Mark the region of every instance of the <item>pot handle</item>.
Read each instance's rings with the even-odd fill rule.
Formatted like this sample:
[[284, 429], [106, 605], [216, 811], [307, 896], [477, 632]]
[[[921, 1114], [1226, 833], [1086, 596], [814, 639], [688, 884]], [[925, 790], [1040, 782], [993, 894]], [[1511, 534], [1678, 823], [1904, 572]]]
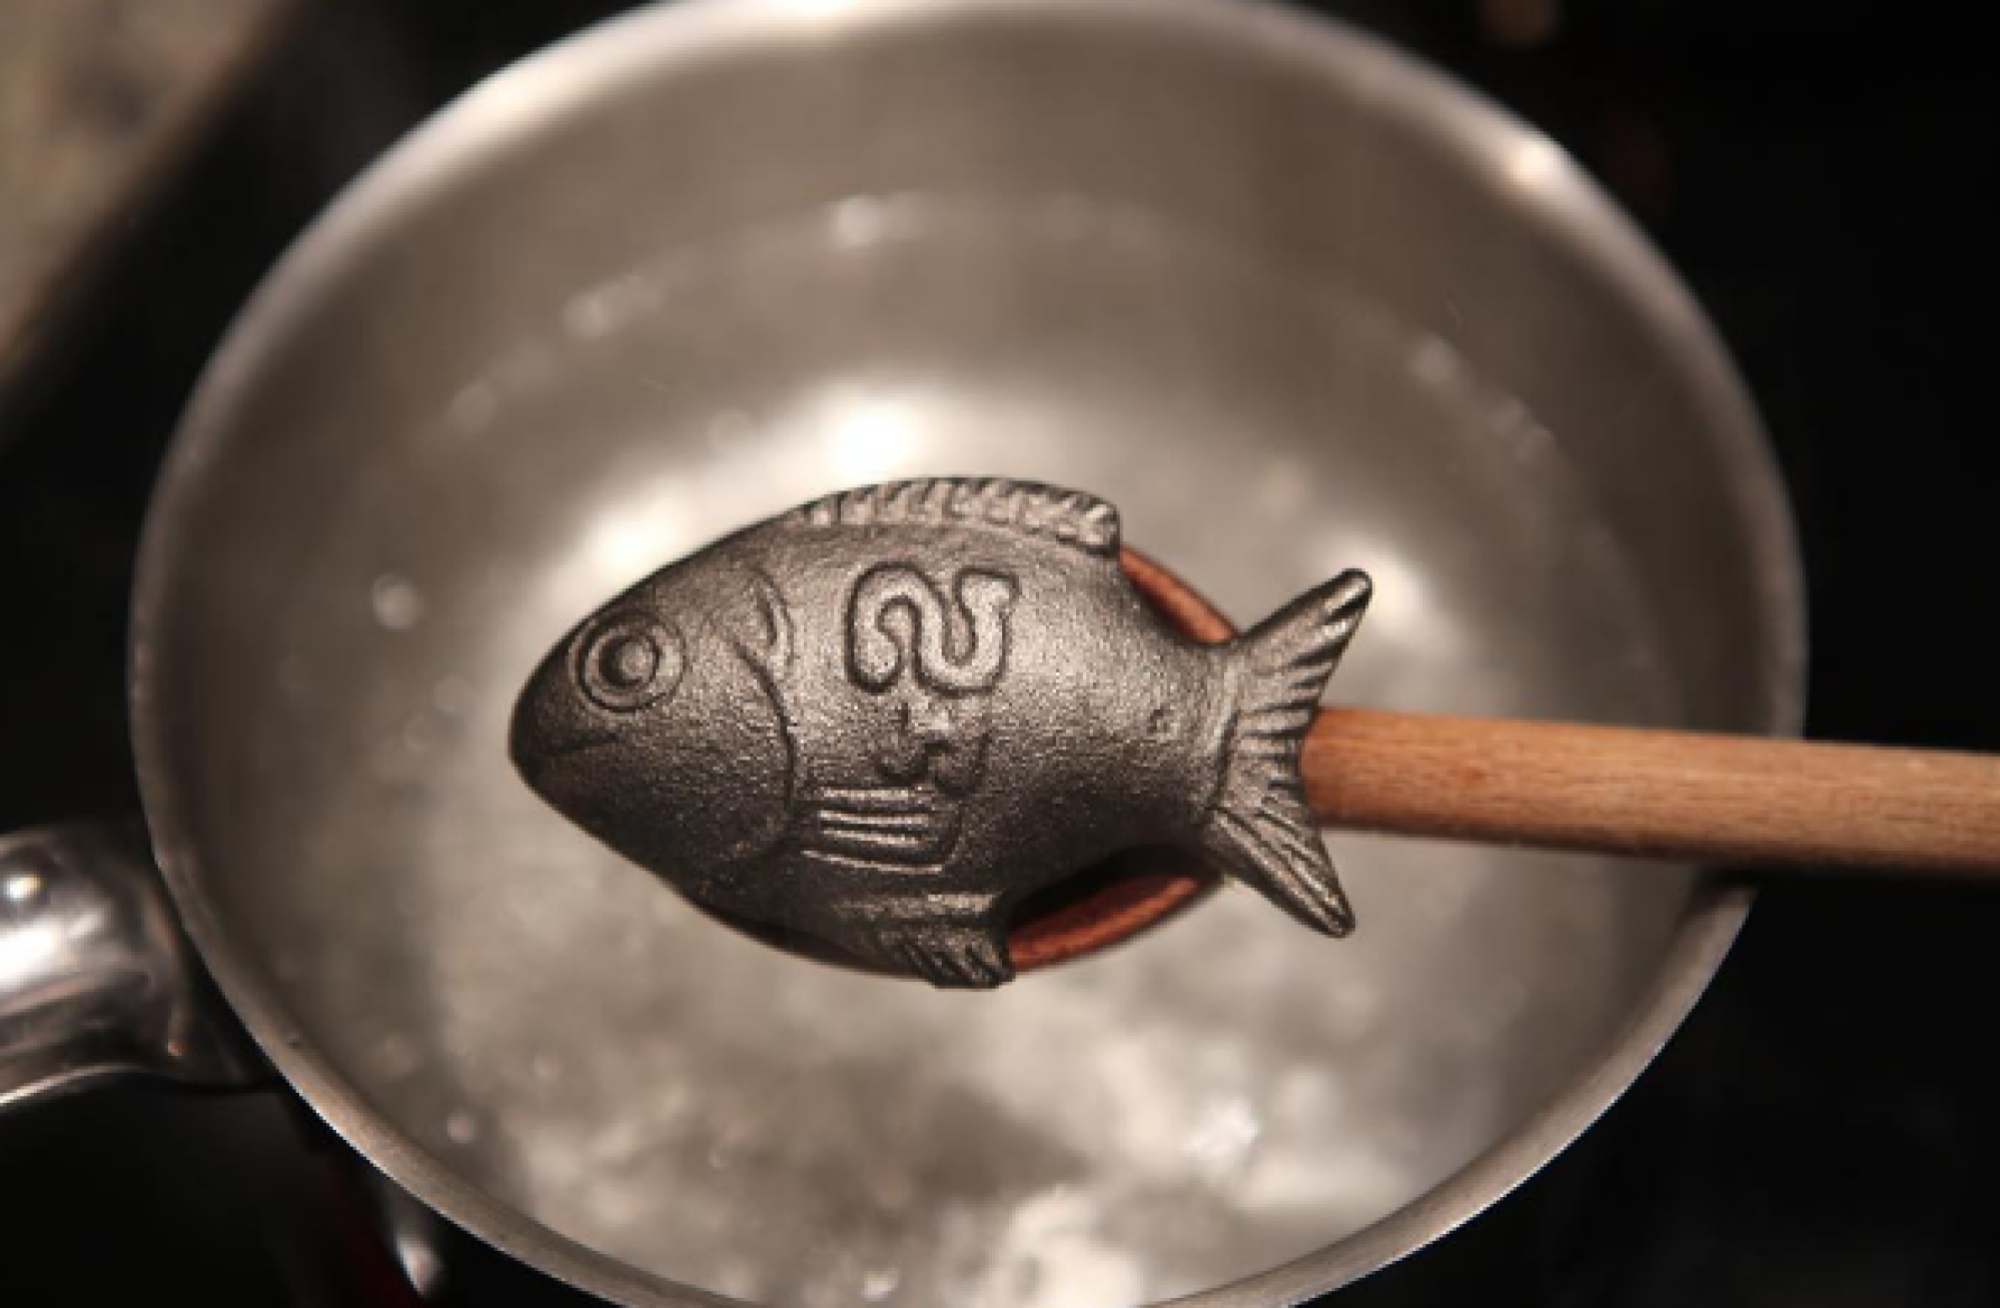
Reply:
[[239, 1087], [259, 1083], [271, 1075], [198, 964], [166, 897], [143, 831], [135, 821], [48, 826], [0, 837], [0, 1113], [112, 1076], [149, 1075], [191, 1085]]

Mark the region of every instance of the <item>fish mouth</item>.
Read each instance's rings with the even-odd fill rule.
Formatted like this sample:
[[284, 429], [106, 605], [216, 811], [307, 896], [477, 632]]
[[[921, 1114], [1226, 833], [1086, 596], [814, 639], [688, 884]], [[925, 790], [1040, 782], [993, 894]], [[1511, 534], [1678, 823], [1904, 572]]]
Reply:
[[612, 743], [618, 734], [601, 722], [593, 722], [579, 713], [565, 710], [560, 699], [530, 693], [518, 702], [509, 727], [508, 752], [517, 770], [532, 782], [557, 762], [582, 755]]
[[585, 753], [611, 743], [615, 738], [615, 732], [598, 732], [554, 743], [540, 742], [531, 747], [518, 746], [513, 750], [515, 762], [525, 770], [534, 766]]
[[591, 754], [611, 744], [614, 738], [610, 733], [596, 732], [551, 740], [545, 739], [523, 741], [517, 736], [511, 743], [510, 754], [516, 773], [531, 791], [560, 811], [567, 813], [574, 794], [580, 786], [586, 788], [595, 768], [587, 759]]

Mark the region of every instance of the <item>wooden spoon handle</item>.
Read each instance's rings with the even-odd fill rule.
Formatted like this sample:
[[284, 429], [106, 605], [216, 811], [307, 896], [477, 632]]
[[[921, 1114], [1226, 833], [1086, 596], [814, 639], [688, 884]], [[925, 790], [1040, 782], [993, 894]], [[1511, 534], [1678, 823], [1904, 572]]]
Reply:
[[[1962, 875], [2000, 881], [2000, 757], [1712, 734], [1342, 708], [1320, 711], [1308, 731], [1301, 760], [1307, 798], [1324, 823], [1346, 829], [1721, 864]], [[1199, 594], [1150, 558], [1127, 547], [1122, 563], [1143, 595], [1184, 634], [1207, 643], [1231, 638], [1235, 627]]]
[[1667, 731], [1333, 708], [1319, 713], [1304, 743], [1302, 763], [1308, 799], [1326, 824], [1349, 829], [1739, 865], [1845, 868], [1956, 874], [2000, 880], [2000, 758], [1970, 754]]

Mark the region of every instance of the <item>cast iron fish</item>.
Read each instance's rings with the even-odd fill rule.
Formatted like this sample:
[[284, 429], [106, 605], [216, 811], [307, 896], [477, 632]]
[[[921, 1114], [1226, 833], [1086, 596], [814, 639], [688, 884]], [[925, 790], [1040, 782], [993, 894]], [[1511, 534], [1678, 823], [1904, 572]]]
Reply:
[[1133, 845], [1181, 844], [1326, 935], [1346, 935], [1354, 920], [1301, 792], [1299, 740], [1370, 598], [1368, 577], [1352, 571], [1310, 592], [1232, 643], [1202, 647], [1167, 629], [1121, 570], [1116, 509], [1086, 494], [1007, 480], [923, 479], [842, 492], [740, 532], [642, 580], [571, 631], [538, 668], [516, 708], [509, 745], [517, 767], [536, 793], [582, 828], [718, 915], [819, 939], [880, 968], [917, 974], [940, 986], [996, 987], [1014, 974], [1004, 938], [1010, 910], [1025, 896]]

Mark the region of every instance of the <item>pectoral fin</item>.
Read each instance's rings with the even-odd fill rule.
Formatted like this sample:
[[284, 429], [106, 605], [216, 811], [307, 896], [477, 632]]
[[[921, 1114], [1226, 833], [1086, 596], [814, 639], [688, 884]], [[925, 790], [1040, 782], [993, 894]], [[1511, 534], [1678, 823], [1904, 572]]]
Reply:
[[1000, 930], [956, 923], [936, 925], [914, 923], [879, 934], [877, 947], [885, 963], [914, 973], [939, 988], [992, 989], [1014, 978], [1014, 971]]

